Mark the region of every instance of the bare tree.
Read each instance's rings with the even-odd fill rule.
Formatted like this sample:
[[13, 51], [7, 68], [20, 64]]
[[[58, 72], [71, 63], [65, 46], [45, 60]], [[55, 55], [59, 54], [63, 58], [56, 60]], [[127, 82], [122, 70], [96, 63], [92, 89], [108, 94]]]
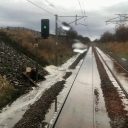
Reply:
[[101, 36], [100, 41], [103, 42], [108, 42], [116, 40], [114, 38], [114, 34], [113, 34], [109, 32], [106, 32]]
[[120, 25], [115, 31], [115, 36], [117, 41], [120, 42], [124, 42], [128, 41], [128, 27], [123, 25]]

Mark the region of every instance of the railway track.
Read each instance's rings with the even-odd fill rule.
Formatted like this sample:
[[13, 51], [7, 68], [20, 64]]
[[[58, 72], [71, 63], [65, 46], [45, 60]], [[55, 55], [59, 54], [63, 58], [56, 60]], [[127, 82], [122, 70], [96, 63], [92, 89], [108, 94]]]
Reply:
[[[117, 77], [113, 72], [109, 66], [106, 62], [105, 60], [98, 50], [96, 48], [96, 50], [98, 54], [101, 58], [106, 66], [107, 66], [108, 70], [109, 70], [116, 81], [122, 90], [128, 100], [128, 94], [126, 90], [124, 88], [120, 81]], [[114, 61], [117, 65], [118, 63], [118, 65], [122, 70], [123, 71], [127, 72], [128, 74], [128, 71], [121, 65], [115, 60]], [[107, 55], [106, 55], [106, 56], [110, 57]]]
[[[84, 59], [72, 85], [62, 105], [58, 111], [57, 110], [56, 115], [51, 121], [47, 128], [74, 128], [86, 128], [84, 127], [91, 128], [97, 128], [97, 121], [96, 116], [97, 118], [95, 99], [95, 77], [95, 71], [94, 67], [97, 67], [98, 67], [99, 73], [101, 76], [103, 70], [105, 71], [106, 79], [103, 83], [103, 79], [101, 77], [101, 86], [103, 93], [106, 106], [105, 109], [107, 109], [107, 112], [110, 119], [110, 123], [105, 127], [104, 124], [106, 122], [100, 122], [102, 126], [98, 126], [98, 128], [114, 128], [116, 126], [120, 125], [125, 126], [121, 128], [126, 128], [128, 121], [126, 118], [126, 112], [123, 108], [122, 102], [119, 96], [117, 91], [109, 77], [108, 72], [107, 74], [106, 68], [110, 73], [117, 83], [128, 100], [128, 94], [120, 81], [113, 72], [102, 55], [97, 48], [92, 49], [91, 47], [88, 52], [86, 57]], [[115, 105], [113, 106], [119, 106], [119, 110], [117, 112], [116, 109], [113, 111], [114, 108], [111, 108], [111, 104], [113, 103], [113, 100], [111, 96], [114, 92], [115, 97], [115, 101], [117, 98], [117, 102], [113, 104]], [[108, 90], [108, 94], [106, 93], [107, 89], [105, 90], [102, 84], [110, 84], [110, 88]], [[100, 70], [98, 66], [98, 64], [101, 63], [104, 68], [101, 72]], [[120, 116], [126, 121], [122, 124], [122, 120], [117, 117]], [[118, 64], [122, 69], [123, 71], [127, 72], [127, 70], [123, 68], [120, 64]], [[99, 63], [97, 62], [97, 65], [93, 62], [98, 59], [99, 57]], [[115, 91], [113, 92], [111, 94], [111, 89]], [[93, 52], [98, 55], [96, 56], [97, 55], [94, 56]], [[112, 116], [112, 110], [114, 114]], [[114, 121], [118, 119], [118, 122]], [[110, 127], [110, 124], [114, 124], [112, 125]], [[106, 96], [110, 95], [110, 97]], [[85, 76], [85, 78], [82, 77]]]
[[[78, 75], [80, 70], [83, 63], [82, 61], [82, 64], [81, 64], [79, 69], [77, 73], [71, 86], [65, 98], [63, 103], [62, 104], [60, 108], [56, 113], [56, 118], [55, 116], [54, 120], [50, 121], [52, 122], [46, 127], [49, 128], [55, 128], [56, 123], [61, 113], [63, 108], [70, 93], [74, 84], [76, 79]], [[85, 57], [84, 58], [85, 60]]]
[[[112, 61], [109, 57], [109, 60], [106, 59], [103, 52], [101, 52], [98, 48], [94, 48], [94, 52], [96, 57], [98, 69], [100, 74], [101, 82], [101, 87], [103, 92], [104, 98], [106, 104], [106, 108], [110, 119], [111, 128], [127, 128], [128, 126], [128, 119], [127, 115], [128, 111], [125, 109], [127, 105], [124, 101], [124, 99], [127, 100], [127, 93], [123, 86], [121, 82], [118, 78], [117, 76], [112, 69], [110, 62], [106, 62], [110, 60]], [[124, 70], [123, 68], [122, 70]], [[128, 104], [128, 101], [127, 102]]]
[[[93, 55], [92, 48], [90, 48], [87, 54], [87, 58], [85, 57], [74, 80], [72, 85], [60, 109], [56, 112], [56, 116], [51, 122], [48, 126], [48, 128], [58, 128], [61, 124], [61, 128], [65, 128], [66, 127], [70, 128], [74, 127], [78, 128], [79, 127], [84, 128], [86, 124], [81, 124], [84, 122], [82, 121], [83, 122], [78, 121], [80, 122], [68, 121], [67, 119], [66, 123], [63, 119], [67, 117], [67, 116], [67, 114], [64, 114], [68, 111], [69, 112], [74, 109], [70, 108], [70, 106], [75, 107], [74, 108], [76, 112], [77, 110], [77, 114], [76, 115], [71, 112], [71, 113], [72, 114], [68, 115], [69, 116], [73, 117], [72, 116], [76, 117], [74, 116], [81, 114], [81, 117], [78, 118], [84, 118], [80, 112], [79, 111], [80, 107], [82, 106], [81, 103], [84, 101], [85, 103], [84, 103], [89, 111], [89, 113], [87, 114], [92, 115], [88, 118], [92, 120], [90, 121], [92, 122], [86, 121], [87, 125], [87, 127], [92, 128], [96, 128], [95, 113], [95, 98], [94, 93], [93, 70]], [[86, 96], [82, 90], [85, 89], [85, 85], [84, 81], [82, 81], [83, 83], [79, 86], [84, 86], [80, 88], [75, 84], [77, 84], [81, 81], [77, 82], [80, 79], [81, 75], [80, 75], [84, 67], [84, 69], [90, 69], [87, 71], [90, 73], [89, 76], [90, 77], [89, 82], [89, 91], [90, 93], [86, 95], [89, 95], [88, 99], [91, 95], [91, 100], [86, 103], [83, 99], [83, 101], [80, 101], [79, 98], [77, 102], [77, 98], [75, 101], [76, 96], [75, 98], [76, 92], [75, 92], [77, 89], [82, 92], [79, 94]], [[70, 105], [69, 108], [69, 110], [65, 110], [67, 105]], [[90, 106], [87, 107], [87, 104], [89, 102], [90, 102]], [[70, 97], [72, 101], [71, 101], [72, 103], [70, 104], [70, 100], [69, 102]], [[73, 122], [75, 123], [70, 125], [71, 122]], [[81, 112], [85, 112], [81, 109]], [[69, 124], [68, 126], [64, 126], [67, 124]], [[73, 106], [77, 105], [76, 106], [76, 107]], [[91, 66], [90, 64], [91, 61]], [[84, 126], [79, 126], [82, 125]], [[89, 64], [88, 62], [89, 60]], [[87, 73], [86, 75], [88, 75]], [[77, 126], [76, 124], [77, 122]], [[88, 64], [85, 64], [86, 63]], [[88, 67], [89, 65], [89, 68]], [[80, 103], [80, 106], [79, 105]]]

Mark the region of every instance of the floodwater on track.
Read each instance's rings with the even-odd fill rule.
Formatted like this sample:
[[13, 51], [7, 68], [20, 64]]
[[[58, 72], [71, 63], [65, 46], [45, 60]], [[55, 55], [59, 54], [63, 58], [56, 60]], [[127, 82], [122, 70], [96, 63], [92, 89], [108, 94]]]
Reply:
[[55, 126], [57, 128], [94, 128], [94, 124], [97, 128], [110, 128], [109, 121], [109, 119], [106, 112], [104, 100], [101, 89], [100, 84], [100, 79], [98, 73], [96, 64], [93, 53], [92, 52], [92, 48], [90, 48], [83, 62], [82, 66], [71, 91], [64, 106], [60, 115]]
[[[63, 89], [57, 97], [57, 110], [59, 111], [64, 101], [67, 94], [71, 87], [75, 77], [76, 77], [76, 75], [78, 71], [83, 60], [82, 59], [76, 67], [75, 70], [70, 69], [69, 71], [73, 72], [72, 73], [72, 74], [66, 81], [64, 89]], [[46, 115], [45, 116], [45, 120], [43, 122], [47, 123], [45, 124], [50, 124], [50, 121], [52, 121], [54, 117], [58, 116], [56, 115], [57, 113], [55, 111], [55, 100], [51, 105], [51, 106]]]

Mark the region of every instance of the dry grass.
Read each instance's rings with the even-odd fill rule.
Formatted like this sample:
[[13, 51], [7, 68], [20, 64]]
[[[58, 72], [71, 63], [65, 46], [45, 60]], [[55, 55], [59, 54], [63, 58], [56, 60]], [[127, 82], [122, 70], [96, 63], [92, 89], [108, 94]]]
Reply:
[[12, 98], [12, 96], [15, 90], [13, 86], [9, 83], [5, 77], [2, 77], [0, 74], [0, 108], [7, 104]]
[[105, 43], [105, 47], [108, 49], [121, 57], [127, 58], [128, 60], [128, 42], [125, 43], [121, 42], [120, 43], [116, 42], [108, 42], [110, 43]]
[[[37, 54], [39, 59], [43, 60], [43, 59], [47, 61], [50, 64], [55, 64], [56, 59], [56, 55], [57, 57], [58, 63], [60, 64], [64, 63], [66, 59], [67, 59], [73, 55], [73, 52], [71, 48], [66, 39], [62, 39], [58, 41], [58, 45], [56, 45], [56, 41], [54, 37], [50, 37], [47, 39], [40, 39], [38, 40], [39, 46]], [[34, 47], [34, 43], [37, 43], [36, 38], [35, 40], [36, 36], [35, 33], [33, 31], [18, 29], [13, 29], [15, 30], [8, 29], [10, 30], [4, 30], [7, 34], [10, 37], [17, 42], [24, 48], [28, 50], [28, 51], [34, 55], [36, 55], [35, 49]]]

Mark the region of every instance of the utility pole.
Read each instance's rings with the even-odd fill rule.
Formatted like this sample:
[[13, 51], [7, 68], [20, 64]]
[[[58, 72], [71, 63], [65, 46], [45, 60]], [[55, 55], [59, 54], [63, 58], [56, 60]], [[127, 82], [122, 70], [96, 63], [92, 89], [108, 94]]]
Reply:
[[77, 14], [76, 17], [75, 25], [77, 25]]
[[55, 41], [56, 46], [56, 50], [55, 48], [56, 51], [55, 52], [55, 63], [57, 66], [57, 51], [58, 39], [58, 15], [55, 15], [55, 35], [56, 43]]
[[[56, 47], [55, 51], [56, 49], [55, 54], [55, 63], [57, 66], [58, 62], [57, 63], [58, 59], [57, 52], [58, 38], [58, 19], [59, 17], [62, 18], [74, 18], [76, 19], [71, 22], [67, 24], [70, 24], [75, 23], [75, 25], [78, 25], [77, 21], [78, 21], [88, 16], [77, 16], [79, 15], [74, 16], [58, 16], [56, 13], [55, 18], [55, 37], [56, 43]], [[83, 25], [82, 23], [81, 25]], [[84, 26], [85, 26], [85, 25], [84, 24]]]
[[[38, 36], [35, 41], [37, 42], [34, 44], [35, 51], [35, 55], [37, 58], [38, 46]], [[36, 82], [38, 82], [38, 62], [36, 60]]]
[[58, 27], [58, 15], [55, 15], [55, 28], [56, 40], [58, 35], [58, 29], [57, 31]]

